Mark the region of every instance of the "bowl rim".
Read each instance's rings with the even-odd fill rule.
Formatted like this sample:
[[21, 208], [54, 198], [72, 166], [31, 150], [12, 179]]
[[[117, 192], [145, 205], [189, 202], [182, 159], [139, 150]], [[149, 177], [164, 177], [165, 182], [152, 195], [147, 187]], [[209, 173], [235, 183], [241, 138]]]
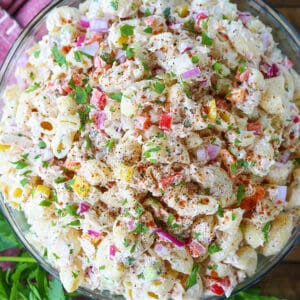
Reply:
[[[40, 252], [34, 247], [33, 247], [25, 237], [16, 221], [12, 216], [12, 208], [5, 202], [2, 194], [0, 192], [0, 208], [3, 214], [23, 246], [38, 263], [49, 273], [54, 277], [59, 279], [59, 275], [57, 269], [52, 266], [48, 261], [44, 260]], [[289, 240], [284, 247], [282, 251], [274, 256], [274, 262], [263, 270], [254, 278], [248, 282], [255, 274], [247, 278], [236, 286], [231, 295], [232, 296], [250, 287], [259, 281], [277, 267], [287, 255], [300, 241], [300, 225], [297, 225]], [[27, 36], [41, 20], [47, 14], [59, 4], [68, 0], [53, 0], [35, 16], [25, 28], [14, 42], [0, 68], [0, 86], [1, 88], [8, 67], [19, 47]], [[269, 17], [273, 18], [296, 44], [300, 54], [300, 34], [284, 15], [277, 10], [268, 0], [248, 0], [249, 4], [253, 3], [266, 11]], [[93, 297], [93, 299], [104, 299], [105, 296], [95, 295], [94, 291], [85, 286], [81, 286], [76, 290], [84, 296]], [[208, 299], [225, 299], [225, 297], [212, 297]], [[235, 3], [240, 0], [234, 0]]]

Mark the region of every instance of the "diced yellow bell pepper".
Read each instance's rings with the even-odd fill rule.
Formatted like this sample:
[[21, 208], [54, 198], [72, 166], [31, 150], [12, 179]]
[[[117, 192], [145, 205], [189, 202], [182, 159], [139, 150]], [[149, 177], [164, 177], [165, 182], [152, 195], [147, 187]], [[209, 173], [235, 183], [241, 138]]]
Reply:
[[184, 18], [188, 16], [189, 12], [189, 8], [188, 4], [182, 4], [184, 5], [177, 6], [175, 9], [175, 10], [181, 18]]
[[0, 144], [0, 151], [5, 151], [11, 148], [11, 146], [7, 144]]
[[74, 184], [72, 186], [74, 190], [77, 195], [85, 198], [86, 197], [87, 197], [89, 193], [90, 187], [89, 183], [86, 182], [83, 178], [78, 176], [74, 176]]
[[24, 191], [20, 188], [16, 188], [13, 193], [13, 197], [16, 198], [20, 198], [22, 196], [23, 192]]
[[50, 195], [50, 191], [51, 192], [50, 188], [44, 185], [38, 185], [36, 189], [36, 192], [43, 194], [47, 199]]
[[116, 177], [122, 181], [126, 182], [130, 182], [131, 179], [134, 173], [134, 169], [132, 167], [124, 165], [125, 164], [120, 164], [116, 169]]
[[123, 44], [127, 44], [128, 42], [128, 37], [122, 37], [122, 36], [118, 39], [118, 43], [122, 46]]
[[222, 120], [229, 124], [230, 122], [230, 114], [228, 112], [224, 111], [220, 111], [219, 114]]
[[215, 121], [217, 117], [217, 108], [215, 99], [214, 99], [210, 101], [209, 101], [208, 105], [209, 109], [208, 117], [210, 121]]

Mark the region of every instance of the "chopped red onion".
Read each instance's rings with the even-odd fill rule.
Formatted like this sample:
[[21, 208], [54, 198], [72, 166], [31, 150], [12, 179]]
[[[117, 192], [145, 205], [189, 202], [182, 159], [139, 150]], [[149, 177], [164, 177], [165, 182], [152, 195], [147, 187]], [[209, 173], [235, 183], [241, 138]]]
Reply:
[[196, 20], [203, 20], [207, 18], [208, 16], [208, 11], [201, 11], [201, 12], [194, 14], [192, 14], [193, 19]]
[[262, 64], [260, 67], [260, 69], [264, 75], [265, 79], [266, 77], [267, 79], [276, 77], [280, 75], [280, 71], [277, 64], [273, 63], [272, 65], [266, 64]]
[[122, 50], [118, 50], [118, 51], [115, 58], [121, 63], [124, 63], [126, 60], [126, 52]]
[[134, 225], [134, 221], [131, 220], [127, 222], [127, 228], [132, 231], [135, 227]]
[[278, 186], [277, 189], [277, 195], [276, 200], [279, 201], [285, 202], [286, 201], [287, 193], [287, 186]]
[[280, 162], [276, 161], [274, 164], [275, 167], [280, 168], [284, 167], [286, 165]]
[[87, 17], [83, 15], [81, 16], [80, 17], [80, 26], [84, 28], [88, 28], [90, 27], [90, 23], [87, 18]]
[[84, 213], [90, 210], [91, 206], [89, 204], [82, 202], [81, 204], [80, 202], [79, 209], [79, 213]]
[[85, 46], [84, 46], [78, 49], [82, 52], [93, 57], [96, 55], [99, 49], [99, 43], [97, 42], [95, 42], [89, 45]]
[[88, 234], [95, 237], [99, 237], [100, 235], [101, 234], [97, 231], [93, 230], [88, 230]]
[[207, 88], [211, 86], [211, 82], [207, 79], [203, 80], [200, 80], [199, 82], [200, 86], [205, 87], [203, 88]]
[[282, 65], [288, 69], [294, 68], [293, 67], [293, 62], [287, 57], [286, 56], [283, 60], [282, 64], [284, 64]]
[[264, 50], [266, 51], [270, 45], [272, 38], [272, 36], [270, 32], [269, 31], [265, 31], [263, 32], [262, 32], [260, 36], [262, 41]]
[[288, 150], [284, 151], [284, 152], [281, 158], [281, 162], [284, 164], [285, 164], [289, 161], [291, 154], [292, 153]]
[[180, 241], [171, 235], [167, 232], [160, 228], [158, 228], [154, 230], [153, 233], [157, 233], [160, 236], [166, 239], [174, 244], [175, 246], [180, 247], [184, 247], [184, 243]]
[[116, 246], [114, 245], [110, 245], [109, 252], [110, 258], [111, 258], [115, 257], [116, 253]]
[[247, 24], [252, 17], [253, 16], [249, 13], [245, 12], [238, 12], [238, 17], [242, 22], [244, 25], [248, 25]]
[[96, 124], [98, 129], [103, 129], [103, 125], [105, 120], [105, 115], [104, 111], [101, 111], [97, 113], [96, 116]]
[[211, 144], [209, 144], [207, 148], [207, 151], [210, 158], [212, 160], [216, 159], [219, 154], [220, 150], [220, 146]]
[[192, 49], [193, 47], [194, 46], [187, 42], [182, 42], [181, 44], [180, 42], [179, 49], [180, 53], [182, 54]]
[[95, 18], [97, 19], [92, 19], [90, 22], [90, 29], [95, 32], [104, 33], [108, 32], [109, 30], [108, 22], [108, 18]]
[[86, 38], [85, 36], [79, 36], [77, 40], [76, 45], [77, 47], [81, 47], [84, 42]]
[[199, 149], [196, 154], [197, 156], [197, 160], [200, 161], [205, 161], [209, 159], [208, 154], [206, 150], [207, 149]]
[[196, 67], [192, 69], [185, 72], [181, 74], [181, 77], [184, 79], [189, 79], [200, 75], [201, 73], [201, 71], [199, 67]]
[[[21, 250], [17, 248], [11, 248], [0, 252], [0, 256], [18, 256], [20, 254]], [[5, 272], [6, 271], [9, 269], [13, 269], [15, 265], [15, 263], [13, 262], [0, 262], [0, 269]]]

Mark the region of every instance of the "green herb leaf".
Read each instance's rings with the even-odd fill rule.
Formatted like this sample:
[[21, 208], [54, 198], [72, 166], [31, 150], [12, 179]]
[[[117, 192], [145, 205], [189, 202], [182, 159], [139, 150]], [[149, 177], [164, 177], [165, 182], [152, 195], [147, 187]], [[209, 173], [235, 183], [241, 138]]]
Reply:
[[244, 184], [243, 184], [238, 187], [237, 196], [237, 205], [240, 206], [243, 199], [244, 198], [245, 188]]
[[123, 25], [120, 29], [121, 35], [123, 37], [125, 37], [132, 36], [134, 33], [134, 29], [135, 27], [128, 24]]
[[75, 205], [73, 204], [68, 204], [65, 209], [68, 214], [72, 216], [76, 216], [78, 215], [77, 213], [77, 209]]
[[201, 41], [203, 45], [212, 46], [213, 42], [213, 39], [208, 36], [205, 32], [202, 32], [202, 39]]
[[224, 209], [219, 205], [218, 207], [217, 214], [219, 217], [223, 217], [224, 215]]
[[235, 175], [237, 171], [237, 167], [235, 163], [234, 163], [230, 165], [230, 169], [232, 174]]
[[111, 5], [114, 10], [117, 11], [119, 6], [119, 2], [118, 4], [119, 1], [118, 0], [114, 0], [110, 2]]
[[113, 64], [115, 62], [115, 58], [111, 57], [111, 54], [106, 52], [101, 55], [100, 56], [102, 60], [109, 64]]
[[197, 56], [193, 56], [192, 59], [191, 59], [193, 64], [197, 64], [199, 61], [199, 57]]
[[117, 102], [121, 102], [123, 96], [124, 95], [120, 92], [116, 93], [110, 93], [109, 96], [110, 98], [117, 101]]
[[264, 235], [264, 241], [267, 242], [268, 242], [268, 235], [270, 230], [271, 224], [269, 220], [264, 226], [262, 229], [262, 231]]
[[297, 158], [296, 157], [293, 161], [293, 164], [297, 166], [299, 166], [300, 164], [300, 157]]
[[20, 183], [22, 186], [23, 187], [30, 182], [28, 180], [27, 178], [23, 178], [20, 182]]
[[41, 86], [41, 84], [36, 82], [35, 82], [23, 92], [27, 93], [26, 94], [32, 93], [34, 91], [40, 88]]
[[48, 207], [52, 205], [53, 203], [53, 202], [47, 199], [42, 201], [39, 203], [39, 206]]
[[80, 226], [80, 220], [77, 220], [73, 221], [67, 224], [67, 226]]
[[150, 232], [149, 231], [149, 227], [148, 227], [143, 223], [137, 223], [137, 224], [133, 232], [137, 234], [144, 233]]
[[208, 246], [208, 252], [209, 254], [213, 254], [221, 251], [223, 249], [217, 244], [215, 243]]
[[52, 53], [54, 57], [55, 62], [61, 67], [64, 65], [68, 68], [69, 65], [67, 61], [66, 62], [66, 58], [62, 53], [57, 47], [53, 47], [51, 50]]
[[84, 104], [88, 103], [89, 95], [91, 91], [91, 88], [89, 86], [85, 88], [79, 86], [75, 86], [74, 89], [74, 91], [71, 96], [76, 100], [77, 104]]
[[167, 223], [166, 224], [169, 228], [171, 226], [174, 220], [174, 216], [171, 212], [168, 216]]
[[147, 26], [144, 30], [145, 33], [152, 34], [153, 32], [153, 30], [151, 26]]
[[163, 12], [164, 17], [168, 20], [170, 18], [171, 14], [171, 7], [167, 7]]
[[157, 81], [158, 82], [153, 83], [152, 87], [153, 91], [154, 91], [159, 94], [162, 94], [165, 89], [165, 84], [161, 82]]
[[81, 52], [76, 50], [75, 52], [74, 50], [74, 57], [77, 62], [81, 62], [82, 60], [81, 56], [82, 56]]
[[213, 70], [218, 72], [219, 71], [222, 69], [222, 64], [218, 62], [215, 62], [212, 66], [212, 68]]
[[144, 16], [147, 17], [152, 15], [152, 14], [149, 8], [148, 7], [145, 11]]
[[135, 53], [133, 48], [127, 48], [126, 53], [126, 57], [129, 58], [129, 59], [134, 57]]
[[110, 139], [105, 142], [105, 146], [107, 149], [109, 153], [111, 153], [113, 149], [115, 143], [115, 139]]
[[15, 164], [15, 168], [18, 170], [20, 170], [25, 168], [30, 165], [28, 164], [30, 163], [28, 163], [23, 160], [18, 160], [20, 161], [12, 162], [12, 164]]
[[35, 50], [33, 54], [34, 58], [38, 59], [40, 55], [41, 51], [40, 50], [36, 50], [36, 52]]
[[62, 183], [68, 180], [64, 177], [58, 177], [53, 181], [58, 184], [61, 183]]
[[47, 146], [45, 142], [43, 141], [39, 141], [38, 146], [40, 149], [45, 149]]
[[190, 289], [193, 286], [197, 283], [197, 278], [200, 268], [199, 266], [194, 266], [191, 273], [188, 278], [186, 282], [186, 290]]

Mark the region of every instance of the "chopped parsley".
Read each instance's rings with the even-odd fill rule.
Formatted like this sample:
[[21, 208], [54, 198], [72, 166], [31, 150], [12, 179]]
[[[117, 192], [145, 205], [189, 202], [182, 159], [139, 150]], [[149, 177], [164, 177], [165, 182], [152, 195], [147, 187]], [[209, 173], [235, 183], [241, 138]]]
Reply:
[[300, 164], [300, 157], [297, 158], [296, 157], [293, 161], [293, 164], [297, 166], [299, 166]]
[[212, 65], [212, 69], [217, 72], [219, 72], [222, 68], [222, 64], [218, 62], [216, 62]]
[[161, 147], [159, 146], [152, 148], [144, 152], [143, 156], [146, 158], [150, 158], [151, 157], [151, 153], [155, 152], [159, 152], [161, 149]]
[[75, 87], [74, 85], [74, 90], [72, 94], [71, 95], [76, 101], [77, 104], [84, 104], [88, 103], [89, 97], [90, 94], [92, 89], [91, 88], [89, 85], [86, 87], [81, 87], [76, 85]]
[[134, 253], [138, 242], [136, 241], [131, 248], [130, 251], [131, 254]]
[[233, 222], [236, 218], [236, 214], [233, 212], [232, 211], [231, 219]]
[[119, 93], [110, 93], [109, 96], [110, 98], [118, 102], [121, 102], [123, 95], [120, 91]]
[[44, 168], [48, 168], [49, 166], [49, 162], [47, 161], [42, 161], [42, 165]]
[[183, 25], [183, 29], [193, 33], [197, 33], [197, 31], [195, 29], [195, 21], [193, 20], [190, 20], [186, 21]]
[[191, 273], [188, 278], [186, 282], [186, 290], [190, 289], [193, 286], [197, 283], [197, 276], [199, 272], [200, 268], [199, 266], [194, 266]]
[[58, 177], [53, 181], [58, 184], [61, 183], [62, 183], [68, 180], [64, 177]]
[[27, 94], [34, 92], [36, 90], [41, 87], [41, 84], [36, 82], [35, 81], [32, 85], [27, 88], [24, 92]]
[[20, 182], [20, 183], [22, 186], [23, 187], [30, 182], [28, 180], [27, 178], [23, 178]]
[[126, 57], [129, 58], [133, 58], [135, 54], [134, 49], [132, 48], [127, 48], [126, 53]]
[[203, 45], [212, 46], [213, 42], [213, 39], [208, 36], [205, 32], [202, 32], [202, 38], [201, 42]]
[[67, 60], [66, 62], [66, 58], [62, 53], [57, 47], [53, 47], [51, 50], [52, 53], [54, 57], [55, 62], [61, 67], [64, 65], [68, 68], [68, 65], [69, 67]]
[[47, 146], [45, 142], [41, 140], [40, 142], [39, 140], [38, 147], [41, 149], [45, 149]]
[[168, 216], [167, 223], [166, 224], [169, 228], [171, 226], [174, 220], [174, 216], [171, 212]]
[[164, 17], [168, 20], [170, 18], [171, 14], [171, 7], [167, 7], [163, 12]]
[[100, 270], [104, 270], [105, 268], [105, 266], [103, 264], [101, 267], [100, 265], [98, 269]]
[[47, 207], [51, 206], [53, 202], [51, 200], [47, 199], [42, 201], [39, 203], [39, 206]]
[[147, 26], [144, 30], [145, 33], [152, 34], [153, 30], [151, 26]]
[[165, 137], [165, 133], [163, 132], [157, 132], [155, 136], [158, 138], [162, 138]]
[[241, 144], [242, 143], [241, 140], [240, 140], [237, 138], [235, 138], [234, 144], [237, 145]]
[[219, 205], [218, 207], [217, 214], [219, 217], [223, 217], [224, 215], [224, 208], [223, 210], [222, 206]]
[[74, 51], [74, 57], [77, 62], [81, 62], [82, 61], [81, 57], [82, 55], [80, 51]]
[[244, 197], [245, 191], [245, 187], [243, 183], [242, 186], [241, 184], [238, 188], [237, 195], [237, 205], [240, 206], [242, 201]]
[[67, 226], [79, 226], [80, 224], [80, 220], [75, 220], [67, 224]]
[[25, 162], [22, 158], [22, 160], [19, 160], [15, 162], [12, 162], [12, 164], [14, 164], [16, 169], [19, 170], [26, 168], [28, 165], [29, 167], [29, 163]]
[[268, 242], [268, 236], [270, 229], [270, 227], [271, 225], [269, 220], [264, 226], [262, 229], [262, 231], [264, 235], [264, 241], [267, 242]]
[[193, 64], [195, 64], [199, 63], [199, 57], [197, 56], [193, 56], [192, 59], [191, 59]]
[[208, 246], [208, 252], [209, 254], [213, 254], [221, 251], [223, 249], [217, 244], [215, 243]]
[[130, 244], [130, 241], [129, 240], [125, 238], [123, 242], [124, 247], [128, 248]]
[[165, 89], [165, 84], [161, 82], [157, 81], [154, 83], [153, 83], [152, 87], [153, 91], [154, 91], [159, 94], [162, 94]]
[[230, 165], [230, 169], [232, 174], [235, 175], [237, 171], [237, 167], [235, 163], [234, 163]]
[[147, 8], [144, 13], [144, 16], [147, 17], [152, 15], [152, 14], [149, 8]]
[[39, 50], [35, 50], [37, 51], [34, 51], [33, 55], [35, 59], [38, 59], [40, 55], [41, 51]]
[[65, 209], [68, 214], [72, 216], [76, 216], [78, 215], [77, 213], [77, 209], [75, 205], [73, 204], [68, 204]]
[[110, 139], [105, 142], [105, 146], [109, 153], [111, 153], [113, 149], [115, 143], [115, 139], [111, 138], [113, 139]]
[[117, 11], [119, 6], [119, 2], [118, 4], [119, 1], [118, 0], [114, 0], [110, 2], [111, 5], [114, 10]]
[[123, 25], [120, 29], [121, 35], [121, 37], [128, 37], [133, 35], [134, 31], [134, 29], [135, 27], [128, 24]]
[[137, 224], [133, 232], [137, 234], [143, 233], [147, 233], [149, 231], [149, 227], [148, 227], [143, 223], [137, 223]]

